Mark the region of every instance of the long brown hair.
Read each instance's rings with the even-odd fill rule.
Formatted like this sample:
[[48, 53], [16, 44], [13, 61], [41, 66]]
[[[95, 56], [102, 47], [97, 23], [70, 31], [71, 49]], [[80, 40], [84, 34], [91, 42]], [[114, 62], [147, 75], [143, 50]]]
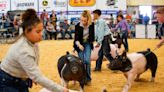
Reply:
[[35, 10], [33, 9], [28, 9], [24, 12], [26, 13], [22, 13], [24, 14], [21, 16], [22, 23], [21, 26], [23, 30], [23, 33], [19, 36], [17, 37], [15, 41], [11, 42], [14, 43], [19, 40], [22, 36], [25, 36], [25, 31], [27, 31], [27, 33], [31, 31], [37, 24], [41, 23], [41, 21], [37, 15]]
[[91, 25], [92, 23], [92, 19], [91, 14], [89, 10], [84, 10], [82, 14], [80, 15], [88, 19], [88, 25]]

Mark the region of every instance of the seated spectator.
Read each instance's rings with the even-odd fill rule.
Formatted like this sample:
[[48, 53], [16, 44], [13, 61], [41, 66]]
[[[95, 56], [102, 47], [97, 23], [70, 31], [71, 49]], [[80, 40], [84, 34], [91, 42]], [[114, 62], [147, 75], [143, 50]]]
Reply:
[[14, 27], [14, 30], [15, 28], [14, 34], [18, 34], [17, 35], [19, 34], [19, 30], [21, 23], [21, 15], [19, 14], [17, 15], [16, 16], [15, 14], [13, 23]]
[[64, 20], [63, 26], [60, 28], [60, 32], [62, 36], [62, 39], [65, 39], [65, 35], [67, 34], [71, 37], [69, 38], [72, 39], [72, 35], [70, 30], [69, 29], [70, 25], [69, 25], [67, 20]]
[[42, 36], [43, 40], [48, 40], [48, 34], [46, 29], [44, 28], [43, 27]]
[[63, 11], [60, 11], [60, 14], [58, 18], [60, 28], [62, 28], [64, 24], [64, 22], [66, 19], [66, 17]]
[[53, 36], [56, 41], [57, 38], [57, 34], [56, 30], [55, 30], [53, 25], [52, 22], [48, 21], [46, 24], [46, 29], [50, 39], [51, 39], [51, 41]]
[[75, 33], [75, 23], [72, 21], [70, 24], [70, 25], [69, 29], [71, 33]]
[[57, 16], [54, 10], [52, 10], [52, 14], [50, 16], [50, 21], [51, 21], [53, 25], [55, 30], [56, 30], [57, 23], [56, 25], [57, 20]]

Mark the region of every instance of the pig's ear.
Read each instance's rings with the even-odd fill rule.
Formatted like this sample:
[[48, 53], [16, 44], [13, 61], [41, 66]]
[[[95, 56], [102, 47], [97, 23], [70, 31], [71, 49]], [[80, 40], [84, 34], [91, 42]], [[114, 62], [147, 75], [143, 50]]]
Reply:
[[126, 59], [127, 57], [127, 52], [125, 51], [123, 51], [122, 55], [122, 59]]
[[67, 51], [66, 54], [67, 55], [71, 54]]
[[67, 63], [69, 63], [72, 57], [71, 56], [67, 56], [66, 59], [67, 59]]

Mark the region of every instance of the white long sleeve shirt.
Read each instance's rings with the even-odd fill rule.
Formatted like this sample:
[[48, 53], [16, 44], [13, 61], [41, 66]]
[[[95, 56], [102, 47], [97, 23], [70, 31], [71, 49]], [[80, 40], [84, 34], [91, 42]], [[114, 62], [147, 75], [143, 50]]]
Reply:
[[20, 39], [11, 46], [6, 56], [2, 61], [1, 66], [0, 66], [2, 70], [11, 75], [15, 77], [22, 78], [29, 78], [33, 80], [33, 81], [50, 90], [53, 92], [63, 92], [64, 88], [61, 86], [55, 83], [42, 75], [40, 70], [38, 66], [39, 57], [39, 53], [38, 46], [36, 44], [32, 44], [31, 42], [26, 39], [26, 37], [22, 36]]

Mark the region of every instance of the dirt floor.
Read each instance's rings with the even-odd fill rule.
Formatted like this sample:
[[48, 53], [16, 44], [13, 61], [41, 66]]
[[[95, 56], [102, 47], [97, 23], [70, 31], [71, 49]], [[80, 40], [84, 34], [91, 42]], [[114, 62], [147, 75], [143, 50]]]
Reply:
[[[72, 51], [72, 45], [73, 41], [71, 40], [67, 40], [63, 41], [63, 40], [56, 41], [52, 40], [54, 41], [43, 41], [39, 43], [40, 49], [40, 61], [39, 66], [43, 74], [47, 77], [58, 83], [60, 83], [60, 80], [59, 75], [57, 71], [57, 62], [58, 58], [66, 53], [66, 51]], [[107, 70], [106, 64], [109, 62], [105, 61], [103, 64], [102, 71], [100, 72], [92, 72], [92, 80], [91, 85], [87, 86], [85, 86], [85, 92], [101, 92], [104, 87], [109, 91], [107, 92], [121, 92], [122, 89], [125, 84], [126, 80], [122, 73], [123, 72], [119, 72], [115, 73], [108, 69]], [[140, 82], [134, 82], [129, 92], [164, 92], [164, 46], [159, 49], [155, 51], [154, 51], [158, 57], [159, 62], [158, 64], [158, 68], [156, 76], [156, 79], [154, 83], [150, 82], [149, 81], [151, 77], [150, 75], [151, 75], [150, 71], [148, 71], [141, 75], [141, 79]], [[144, 40], [146, 39], [130, 39], [129, 41], [129, 45], [130, 49], [129, 53], [139, 51], [146, 50], [147, 48], [154, 49], [156, 44], [160, 41], [158, 40], [150, 39]], [[10, 45], [6, 44], [0, 44], [0, 60], [4, 57]], [[34, 85], [32, 89], [30, 89], [30, 92], [39, 92], [39, 91], [42, 87], [38, 85]], [[69, 83], [69, 88], [78, 90], [79, 88], [79, 84], [73, 85], [73, 81]], [[93, 60], [92, 62], [92, 70], [93, 70], [95, 66], [95, 62]]]

